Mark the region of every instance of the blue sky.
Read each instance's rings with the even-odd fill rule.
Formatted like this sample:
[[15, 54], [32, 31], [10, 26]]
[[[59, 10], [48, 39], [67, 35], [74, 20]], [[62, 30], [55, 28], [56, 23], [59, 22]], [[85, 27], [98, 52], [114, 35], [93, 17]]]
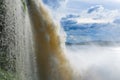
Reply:
[[120, 33], [120, 0], [85, 0], [43, 0], [43, 1], [51, 10], [55, 17], [60, 18], [58, 19], [61, 23], [62, 28], [63, 27], [66, 32], [67, 36], [67, 42], [76, 43], [87, 41], [94, 41], [98, 40], [105, 41], [111, 41], [115, 40], [116, 41], [120, 41], [120, 37], [119, 39]]
[[120, 0], [68, 0], [67, 6], [70, 8], [71, 8], [75, 9], [74, 8], [80, 9], [84, 9], [94, 5], [102, 5], [107, 8], [110, 9], [116, 9], [120, 8]]
[[61, 9], [62, 7], [63, 11], [63, 13], [65, 8], [66, 12], [73, 12], [71, 11], [79, 12], [92, 6], [97, 5], [103, 5], [105, 8], [110, 9], [120, 9], [120, 0], [43, 0], [43, 2], [53, 8], [56, 8]]
[[43, 1], [48, 7], [49, 8], [51, 9], [55, 16], [56, 14], [56, 17], [60, 17], [60, 18], [67, 15], [68, 14], [80, 14], [84, 11], [90, 8], [91, 7], [93, 7], [97, 5], [102, 5], [105, 9], [112, 10], [112, 11], [115, 10], [120, 10], [120, 0], [43, 0]]

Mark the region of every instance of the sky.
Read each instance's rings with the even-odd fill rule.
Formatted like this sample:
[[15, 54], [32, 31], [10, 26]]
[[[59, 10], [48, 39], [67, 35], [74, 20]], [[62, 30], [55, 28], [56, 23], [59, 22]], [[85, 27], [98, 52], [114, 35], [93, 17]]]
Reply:
[[120, 8], [120, 4], [119, 6], [120, 2], [120, 0], [69, 0], [67, 4], [67, 7], [70, 8], [76, 9], [74, 8], [78, 9], [82, 9], [81, 10], [89, 7], [95, 5], [102, 5], [107, 8], [110, 9], [116, 9]]
[[80, 12], [83, 10], [95, 5], [103, 5], [105, 8], [110, 9], [120, 9], [120, 0], [43, 0], [44, 3], [48, 5], [50, 6], [48, 7], [52, 7], [55, 11], [55, 8], [58, 8], [58, 10], [63, 10], [64, 13], [64, 9], [66, 12], [77, 12], [75, 13]]
[[[119, 13], [120, 9], [120, 0], [43, 0], [43, 1], [48, 7], [48, 8], [52, 10], [54, 16], [59, 18], [60, 21], [60, 18], [69, 14], [78, 14], [78, 15], [82, 13], [83, 15], [81, 16], [87, 16], [85, 15], [84, 14], [85, 10], [87, 10], [93, 7], [98, 6], [98, 10], [99, 8], [103, 8], [101, 10], [105, 8], [107, 10], [108, 8], [108, 14], [112, 14], [113, 14], [112, 16], [113, 17], [113, 15], [118, 15], [117, 13]], [[88, 20], [90, 20], [89, 18]], [[106, 13], [107, 15], [107, 12]], [[109, 16], [110, 17], [111, 15]], [[99, 20], [98, 21], [99, 23]]]
[[61, 25], [64, 29], [67, 35], [67, 42], [73, 42], [71, 43], [77, 42], [77, 43], [85, 41], [106, 40], [105, 41], [113, 40], [111, 41], [116, 40], [116, 41], [120, 40], [119, 35], [120, 37], [120, 4], [120, 0], [85, 0], [43, 0], [43, 2], [47, 5], [49, 9], [51, 9], [52, 12], [54, 16], [55, 17], [59, 19], [57, 20], [61, 22]]

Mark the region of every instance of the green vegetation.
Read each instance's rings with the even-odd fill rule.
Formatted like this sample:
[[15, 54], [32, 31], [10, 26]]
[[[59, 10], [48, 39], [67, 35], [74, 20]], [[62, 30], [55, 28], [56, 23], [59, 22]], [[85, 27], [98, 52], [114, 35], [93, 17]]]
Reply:
[[0, 52], [0, 68], [6, 70], [7, 70], [6, 67], [7, 66], [8, 66], [7, 54], [3, 52]]
[[0, 70], [0, 80], [16, 80], [16, 78], [15, 74], [7, 71], [5, 71], [1, 69]]
[[26, 12], [27, 8], [25, 0], [21, 0], [21, 1], [23, 5], [23, 7], [22, 7], [24, 12]]
[[[15, 75], [16, 71], [13, 69], [11, 69], [10, 64], [9, 60], [8, 62], [9, 58], [6, 56], [8, 55], [2, 52], [0, 52], [0, 80], [16, 80], [16, 73]], [[13, 63], [12, 65], [14, 66]]]

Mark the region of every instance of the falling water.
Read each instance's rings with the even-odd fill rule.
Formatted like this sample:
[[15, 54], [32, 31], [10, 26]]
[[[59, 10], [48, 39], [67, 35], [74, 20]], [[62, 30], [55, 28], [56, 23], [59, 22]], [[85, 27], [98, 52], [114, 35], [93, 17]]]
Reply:
[[36, 44], [36, 52], [38, 68], [40, 77], [40, 79], [45, 80], [70, 80], [72, 79], [72, 75], [70, 74], [72, 74], [71, 70], [68, 65], [64, 55], [62, 49], [60, 41], [57, 30], [58, 27], [60, 27], [53, 23], [53, 22], [48, 13], [44, 7], [42, 3], [36, 4], [38, 3], [32, 0], [30, 0], [29, 2], [28, 0], [29, 10], [30, 16], [32, 24], [33, 24], [33, 28], [34, 36]]
[[11, 80], [72, 80], [72, 71], [70, 68], [66, 58], [65, 57], [63, 49], [62, 51], [61, 43], [59, 38], [58, 33], [59, 30], [56, 29], [60, 26], [58, 26], [52, 22], [52, 20], [49, 15], [47, 11], [44, 7], [42, 3], [36, 0], [0, 0], [0, 59], [3, 59], [4, 62], [0, 61], [0, 70], [3, 70], [8, 76], [10, 73], [10, 77], [7, 76], [2, 74], [2, 80], [3, 78], [6, 80], [7, 78]]
[[[32, 31], [31, 28], [31, 23], [30, 23], [28, 14], [27, 9], [23, 3], [24, 0], [0, 0], [1, 4], [2, 4], [0, 8], [1, 14], [0, 12], [1, 21], [2, 21], [0, 25], [1, 29], [0, 39], [1, 49], [1, 55], [5, 60], [5, 62], [1, 62], [1, 68], [5, 70], [8, 74], [9, 71], [11, 74], [11, 75], [15, 75], [15, 78], [18, 80], [37, 80], [36, 77], [36, 68], [34, 52]], [[12, 80], [13, 80], [13, 78], [9, 79]], [[2, 56], [5, 55], [7, 56]], [[3, 64], [5, 65], [2, 65]]]
[[[120, 70], [119, 65], [120, 61], [119, 57], [120, 57], [119, 51], [120, 53], [120, 48], [117, 44], [117, 46], [109, 46], [87, 45], [81, 45], [83, 46], [77, 45], [67, 46], [67, 51], [65, 52], [61, 45], [62, 44], [60, 39], [59, 32], [59, 25], [55, 24], [52, 19], [47, 10], [40, 0], [39, 1], [35, 0], [0, 0], [0, 80], [120, 80]], [[67, 61], [69, 58], [69, 62]]]

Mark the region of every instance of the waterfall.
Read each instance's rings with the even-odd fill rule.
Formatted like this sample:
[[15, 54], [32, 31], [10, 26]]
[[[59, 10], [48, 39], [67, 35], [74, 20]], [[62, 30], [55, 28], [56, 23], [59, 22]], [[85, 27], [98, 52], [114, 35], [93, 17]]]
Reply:
[[38, 67], [40, 78], [42, 80], [71, 80], [72, 78], [72, 72], [68, 64], [63, 51], [61, 45], [59, 37], [57, 31], [57, 27], [60, 27], [56, 25], [50, 17], [47, 11], [44, 7], [42, 3], [36, 4], [39, 3], [34, 0], [29, 0], [28, 3], [29, 7], [29, 11], [32, 25], [33, 25], [33, 31], [35, 40], [36, 48], [35, 46], [36, 52], [36, 54]]
[[[15, 75], [13, 79], [13, 76], [10, 77], [6, 80], [10, 79], [9, 80], [37, 80], [36, 64], [35, 63], [34, 46], [33, 37], [31, 25], [29, 18], [28, 12], [27, 9], [23, 3], [24, 0], [1, 0], [0, 3], [3, 5], [0, 5], [0, 24], [0, 48], [1, 46], [0, 56], [1, 60], [3, 57], [4, 61], [3, 59], [4, 62], [0, 62], [0, 66], [2, 70], [6, 71], [6, 74]], [[5, 80], [8, 76], [3, 75], [4, 79]], [[3, 80], [3, 78], [1, 79]]]
[[[0, 3], [0, 58], [1, 60], [2, 58], [4, 62], [3, 63], [0, 59], [0, 69], [1, 70], [7, 74], [0, 76], [0, 78], [7, 80], [6, 79], [8, 78], [10, 80], [72, 80], [72, 71], [66, 58], [65, 57], [64, 52], [61, 46], [61, 43], [57, 28], [59, 27], [53, 21], [48, 12], [42, 3], [42, 2], [35, 0], [1, 0]], [[9, 75], [10, 77], [6, 76]]]

